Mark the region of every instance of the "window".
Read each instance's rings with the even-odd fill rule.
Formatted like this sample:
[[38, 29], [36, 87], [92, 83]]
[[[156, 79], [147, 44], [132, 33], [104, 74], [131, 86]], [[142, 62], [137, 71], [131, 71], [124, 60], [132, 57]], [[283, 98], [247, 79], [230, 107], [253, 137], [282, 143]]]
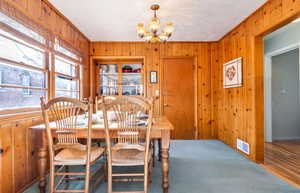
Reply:
[[0, 53], [0, 70], [1, 74], [0, 89], [1, 89], [0, 96], [0, 110], [12, 109], [21, 108], [25, 108], [38, 107], [40, 103], [38, 99], [42, 96], [46, 97], [48, 89], [46, 84], [47, 80], [47, 71], [45, 62], [46, 52], [42, 49], [29, 44], [14, 36], [2, 30], [0, 30]]
[[60, 45], [60, 42], [56, 37], [55, 42], [55, 50], [59, 53], [64, 54], [64, 55], [73, 59], [77, 61], [81, 62], [82, 59], [79, 56], [68, 49]]
[[12, 28], [17, 31], [31, 38], [40, 43], [45, 44], [46, 42], [45, 38], [36, 32], [28, 28], [24, 25], [18, 22], [4, 14], [0, 12], [0, 22], [1, 22]]
[[55, 75], [56, 73], [55, 80], [55, 89], [56, 87], [55, 96], [57, 97], [62, 96], [74, 98], [79, 98], [80, 94], [79, 92], [80, 74], [80, 69], [79, 65], [73, 62], [58, 56], [55, 56]]
[[21, 109], [26, 110], [31, 110], [40, 106], [40, 97], [42, 96], [46, 98], [62, 96], [76, 98], [80, 98], [80, 65], [82, 61], [81, 55], [66, 44], [56, 38], [50, 39], [54, 36], [44, 36], [10, 17], [0, 12], [0, 102], [0, 114], [4, 114], [8, 112], [21, 112]]

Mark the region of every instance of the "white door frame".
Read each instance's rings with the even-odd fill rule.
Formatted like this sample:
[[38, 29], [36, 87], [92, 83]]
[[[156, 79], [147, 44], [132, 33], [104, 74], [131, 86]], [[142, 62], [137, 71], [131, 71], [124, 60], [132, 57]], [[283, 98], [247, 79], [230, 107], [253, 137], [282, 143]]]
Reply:
[[[300, 41], [299, 43], [293, 44], [283, 48], [274, 51], [270, 53], [266, 54], [264, 60], [265, 60], [264, 65], [264, 102], [265, 109], [264, 113], [265, 121], [264, 120], [265, 127], [264, 125], [265, 131], [265, 142], [272, 142], [272, 91], [272, 57], [291, 51], [296, 49], [299, 48], [299, 93], [300, 91]], [[299, 102], [299, 106], [300, 108], [300, 104]], [[300, 92], [299, 95], [300, 97]]]

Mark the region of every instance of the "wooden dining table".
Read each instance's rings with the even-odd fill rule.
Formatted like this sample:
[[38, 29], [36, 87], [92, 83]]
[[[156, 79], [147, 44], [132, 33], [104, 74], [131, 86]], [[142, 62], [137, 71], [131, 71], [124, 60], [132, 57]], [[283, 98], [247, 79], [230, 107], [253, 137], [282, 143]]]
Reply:
[[[171, 131], [174, 129], [173, 126], [168, 119], [164, 116], [155, 116], [153, 119], [153, 124], [151, 132], [151, 139], [159, 139], [159, 160], [161, 160], [162, 184], [162, 188], [164, 193], [168, 193], [169, 187], [169, 152]], [[46, 177], [48, 169], [48, 144], [46, 131], [45, 124], [34, 126], [30, 128], [39, 132], [41, 136], [38, 151], [38, 161], [39, 183], [39, 187], [40, 193], [46, 193], [46, 187], [47, 183], [46, 181]], [[92, 129], [92, 139], [105, 139], [105, 133], [103, 124], [93, 124]], [[86, 134], [87, 130], [83, 129], [77, 133], [78, 138], [83, 138]], [[51, 129], [55, 130], [55, 124], [50, 124]]]

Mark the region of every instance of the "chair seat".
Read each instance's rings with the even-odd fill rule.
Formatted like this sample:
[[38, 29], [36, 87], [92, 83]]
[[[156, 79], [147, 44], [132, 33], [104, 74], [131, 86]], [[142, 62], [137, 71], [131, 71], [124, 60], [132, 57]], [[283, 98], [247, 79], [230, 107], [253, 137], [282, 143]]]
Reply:
[[[116, 144], [116, 145], [112, 147], [112, 165], [115, 166], [137, 166], [144, 165], [144, 159], [145, 153], [144, 149], [145, 149], [143, 145], [132, 145]], [[151, 157], [151, 148], [149, 154], [148, 158], [148, 162], [150, 161]]]
[[86, 149], [86, 145], [85, 145], [78, 143], [76, 144], [58, 144], [54, 145], [54, 149], [55, 151], [63, 149], [75, 149], [84, 150]]
[[[86, 149], [70, 148], [66, 148], [62, 150], [54, 157], [54, 164], [57, 165], [85, 165], [86, 163], [87, 152]], [[91, 150], [91, 155], [90, 162], [93, 162], [101, 156], [104, 152], [104, 148], [100, 147], [92, 147]]]

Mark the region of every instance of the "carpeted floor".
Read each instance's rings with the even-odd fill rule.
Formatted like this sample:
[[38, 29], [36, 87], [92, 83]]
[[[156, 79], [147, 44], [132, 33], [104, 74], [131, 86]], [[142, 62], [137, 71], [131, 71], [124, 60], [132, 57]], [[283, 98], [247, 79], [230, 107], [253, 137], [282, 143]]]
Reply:
[[[258, 165], [248, 160], [221, 142], [212, 140], [206, 141], [172, 141], [170, 155], [170, 193], [300, 193], [300, 190], [297, 189], [278, 178], [274, 176]], [[161, 175], [159, 162], [156, 162], [156, 166], [153, 173], [153, 181], [150, 187], [150, 193], [158, 193], [162, 192], [161, 185]], [[100, 184], [95, 192], [100, 193], [106, 193], [106, 183]], [[25, 192], [28, 193], [37, 193], [38, 191], [37, 185], [34, 185]], [[123, 190], [128, 190], [123, 188], [135, 189], [136, 189], [137, 185], [133, 185], [126, 187], [126, 184], [122, 184]], [[119, 184], [113, 188], [119, 189]], [[80, 186], [81, 184], [77, 182], [76, 186]]]

